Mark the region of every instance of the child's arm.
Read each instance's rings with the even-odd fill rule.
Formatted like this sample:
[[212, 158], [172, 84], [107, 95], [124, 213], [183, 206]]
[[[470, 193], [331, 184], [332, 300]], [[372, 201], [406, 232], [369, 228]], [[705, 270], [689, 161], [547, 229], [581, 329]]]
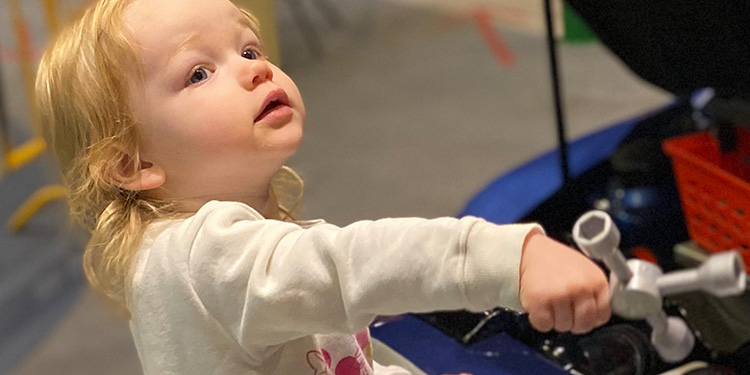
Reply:
[[242, 346], [253, 347], [275, 345], [314, 333], [356, 332], [367, 326], [377, 315], [392, 315], [409, 312], [461, 309], [480, 311], [499, 306], [521, 309], [522, 304], [532, 313], [533, 323], [544, 330], [544, 317], [548, 315], [556, 327], [565, 329], [564, 315], [555, 309], [557, 302], [577, 304], [588, 289], [586, 277], [567, 270], [570, 266], [587, 270], [586, 275], [604, 278], [586, 268], [595, 266], [571, 250], [540, 236], [528, 234], [541, 229], [534, 225], [494, 225], [478, 218], [392, 219], [358, 222], [343, 228], [324, 224], [305, 229], [291, 223], [258, 219], [257, 213], [243, 205], [217, 202], [208, 204], [184, 225], [185, 237], [169, 248], [189, 247], [189, 268], [195, 293], [207, 310]]
[[342, 229], [327, 223], [304, 229], [295, 224], [261, 219], [256, 212], [243, 205], [224, 202], [212, 202], [175, 230], [183, 233], [164, 234], [163, 238], [176, 241], [167, 248], [184, 248], [189, 258], [190, 283], [204, 308], [241, 343], [253, 346], [270, 346], [315, 333], [357, 332], [368, 325], [377, 315], [393, 315], [409, 312], [465, 309], [480, 311], [499, 306], [521, 309], [518, 291], [521, 251], [526, 236], [536, 225], [514, 225], [498, 226], [477, 218], [443, 218], [430, 220], [413, 218], [357, 222]]
[[533, 327], [541, 331], [548, 331], [554, 329], [560, 332], [570, 331], [577, 334], [584, 333], [607, 322], [611, 315], [608, 283], [602, 270], [580, 253], [539, 233], [530, 233], [524, 246], [520, 269], [520, 297], [523, 307], [529, 314], [529, 320]]

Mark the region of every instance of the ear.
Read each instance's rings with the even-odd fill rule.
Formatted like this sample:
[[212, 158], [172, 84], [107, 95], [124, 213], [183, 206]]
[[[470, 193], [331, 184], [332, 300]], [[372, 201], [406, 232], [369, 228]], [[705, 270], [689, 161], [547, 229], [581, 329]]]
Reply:
[[134, 191], [143, 191], [157, 188], [163, 185], [166, 179], [166, 175], [163, 169], [152, 163], [141, 159], [138, 165], [134, 165], [135, 161], [130, 155], [123, 153], [117, 167], [111, 171], [110, 177], [115, 184], [124, 189]]

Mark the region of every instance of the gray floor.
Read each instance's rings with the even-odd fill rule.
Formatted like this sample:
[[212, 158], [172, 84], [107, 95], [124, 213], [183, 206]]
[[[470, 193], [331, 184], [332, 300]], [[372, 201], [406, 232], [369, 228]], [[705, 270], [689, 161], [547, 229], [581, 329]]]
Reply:
[[[494, 60], [471, 22], [446, 23], [445, 14], [426, 8], [409, 8], [384, 1], [360, 0], [336, 0], [348, 23], [345, 29], [333, 30], [316, 16], [317, 29], [323, 34], [324, 46], [321, 57], [314, 57], [301, 39], [299, 29], [289, 18], [288, 9], [281, 7], [282, 50], [286, 69], [301, 89], [308, 111], [306, 138], [298, 154], [289, 162], [306, 180], [306, 197], [302, 213], [305, 218], [321, 217], [340, 226], [356, 220], [398, 216], [454, 216], [473, 195], [496, 176], [555, 146], [555, 131], [544, 39], [497, 25], [516, 57], [517, 67], [505, 69]], [[136, 374], [141, 372], [125, 321], [118, 318], [88, 290], [62, 320], [10, 374], [16, 375], [67, 374]], [[562, 45], [561, 58], [570, 138], [575, 138], [610, 124], [664, 105], [671, 97], [633, 76], [619, 61], [598, 44]], [[11, 102], [14, 117], [21, 117], [23, 103], [15, 99]]]

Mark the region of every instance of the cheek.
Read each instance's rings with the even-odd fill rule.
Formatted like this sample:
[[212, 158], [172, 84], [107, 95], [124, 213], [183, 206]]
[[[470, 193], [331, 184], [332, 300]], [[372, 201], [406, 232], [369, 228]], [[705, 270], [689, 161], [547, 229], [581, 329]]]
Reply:
[[227, 144], [240, 141], [245, 138], [252, 136], [252, 122], [249, 106], [236, 98], [214, 95], [204, 95], [200, 100], [184, 102], [170, 110], [172, 115], [165, 120], [170, 122], [176, 133], [181, 133], [188, 140], [199, 145], [209, 143], [214, 145]]
[[238, 148], [247, 149], [253, 145], [253, 136], [251, 127], [244, 127], [242, 121], [227, 113], [217, 113], [216, 115], [201, 119], [197, 118], [191, 119], [194, 123], [189, 124], [189, 126], [182, 135], [183, 142], [194, 149], [220, 153], [223, 151], [227, 151]]
[[301, 116], [301, 119], [304, 120], [306, 115], [306, 110], [299, 90], [296, 85], [290, 77], [276, 66], [273, 66], [274, 78], [275, 81], [282, 86], [289, 96], [290, 100]]
[[[185, 163], [197, 163], [217, 158], [230, 151], [237, 150], [250, 151], [254, 148], [252, 128], [244, 122], [242, 113], [228, 111], [229, 106], [224, 103], [202, 103], [191, 108], [165, 108], [159, 115], [152, 118], [151, 125], [144, 136], [149, 149], [170, 158], [178, 159]], [[210, 105], [221, 105], [220, 109]]]

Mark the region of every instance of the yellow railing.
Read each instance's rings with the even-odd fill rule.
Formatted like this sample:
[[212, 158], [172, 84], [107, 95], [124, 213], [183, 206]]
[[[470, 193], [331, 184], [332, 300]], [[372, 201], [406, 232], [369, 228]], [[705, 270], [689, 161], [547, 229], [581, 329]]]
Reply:
[[[18, 52], [18, 59], [24, 91], [33, 132], [32, 138], [18, 146], [14, 146], [8, 131], [9, 124], [4, 124], [5, 134], [1, 134], [4, 160], [5, 171], [16, 171], [34, 160], [46, 150], [46, 143], [42, 137], [41, 124], [38, 112], [35, 107], [34, 83], [35, 79], [34, 57], [29, 28], [22, 11], [20, 0], [6, 0], [12, 21]], [[43, 206], [52, 201], [65, 198], [65, 188], [60, 185], [49, 185], [41, 188], [35, 192], [20, 205], [11, 216], [7, 224], [8, 229], [14, 233], [21, 229]], [[56, 13], [56, 5], [55, 0], [43, 0], [43, 5], [45, 12], [45, 18], [48, 28], [52, 34], [56, 33], [58, 27]]]

